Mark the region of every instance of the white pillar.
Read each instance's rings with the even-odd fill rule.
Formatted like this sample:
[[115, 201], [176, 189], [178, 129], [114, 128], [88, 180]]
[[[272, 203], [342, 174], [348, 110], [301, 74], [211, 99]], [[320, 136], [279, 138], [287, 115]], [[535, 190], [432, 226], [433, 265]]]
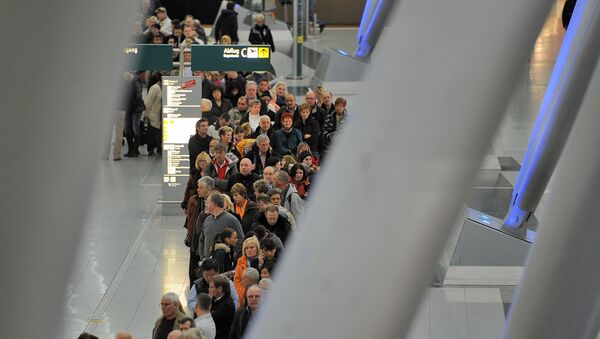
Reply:
[[[526, 264], [526, 268], [512, 306], [503, 338], [517, 339], [522, 338], [596, 338], [600, 327], [600, 270], [597, 265], [600, 255], [600, 223], [597, 216], [600, 205], [600, 155], [598, 148], [600, 137], [598, 130], [600, 123], [600, 69], [597, 65], [589, 69], [593, 75], [575, 124], [557, 168], [551, 193], [545, 207], [537, 237]], [[589, 9], [598, 13], [598, 1], [592, 1], [596, 4]], [[598, 29], [590, 29], [589, 34], [598, 37]]]
[[308, 207], [307, 214], [276, 272], [276, 282], [261, 317], [248, 338], [362, 338], [400, 338], [407, 332], [424, 292], [433, 280], [434, 270], [458, 212], [466, 197], [469, 185], [487, 149], [550, 8], [553, 1], [488, 0], [448, 1], [404, 0], [390, 16], [390, 27], [382, 36], [379, 47], [374, 51], [363, 88], [360, 107], [349, 107], [350, 117], [343, 134], [337, 142]]
[[58, 338], [67, 284], [77, 250], [93, 183], [112, 117], [118, 103], [114, 95], [114, 89], [118, 83], [123, 48], [131, 30], [133, 2], [115, 0], [99, 1], [32, 1], [6, 0], [2, 2], [3, 18], [1, 65], [3, 70], [0, 88], [0, 142], [2, 153], [0, 202], [0, 267], [2, 267], [0, 317], [3, 338]]

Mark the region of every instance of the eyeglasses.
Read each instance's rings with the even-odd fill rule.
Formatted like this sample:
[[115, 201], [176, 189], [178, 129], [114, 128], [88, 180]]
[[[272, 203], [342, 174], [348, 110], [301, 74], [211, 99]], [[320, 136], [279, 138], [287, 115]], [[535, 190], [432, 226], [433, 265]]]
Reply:
[[159, 307], [164, 308], [166, 308], [174, 304], [170, 303], [166, 304], [168, 303], [161, 303], [160, 302]]

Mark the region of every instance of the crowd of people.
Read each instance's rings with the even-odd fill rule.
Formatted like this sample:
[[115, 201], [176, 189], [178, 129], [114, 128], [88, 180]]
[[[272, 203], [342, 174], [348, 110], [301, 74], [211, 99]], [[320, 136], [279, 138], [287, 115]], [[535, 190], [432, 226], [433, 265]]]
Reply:
[[[189, 139], [190, 175], [181, 206], [186, 213], [185, 228], [185, 243], [189, 248], [189, 280], [191, 284], [187, 299], [188, 311], [198, 327], [211, 324], [202, 330], [206, 338], [241, 338], [259, 310], [261, 303], [267, 296], [272, 277], [280, 265], [280, 258], [305, 213], [305, 206], [310, 200], [310, 193], [318, 179], [320, 169], [328, 150], [347, 119], [346, 100], [340, 97], [333, 100], [333, 95], [321, 86], [305, 93], [303, 103], [298, 103], [295, 95], [288, 92], [286, 82], [276, 82], [273, 87], [269, 81], [255, 82], [236, 72], [226, 72], [224, 86], [212, 84], [210, 99], [204, 99], [201, 116], [196, 125], [195, 134]], [[178, 330], [178, 322], [187, 316], [176, 312], [181, 302], [174, 296], [165, 294], [162, 303], [172, 305], [170, 310], [163, 309], [163, 316], [156, 324], [153, 338], [167, 338], [167, 330]], [[233, 107], [226, 102], [236, 98], [237, 105]], [[231, 83], [237, 83], [236, 92], [231, 91]]]
[[[176, 293], [168, 292], [159, 299], [162, 314], [151, 330], [153, 339], [177, 338], [234, 339], [243, 337], [268, 293], [274, 272], [280, 267], [280, 259], [305, 213], [305, 209], [328, 151], [347, 119], [346, 101], [343, 97], [334, 98], [333, 94], [322, 86], [305, 92], [303, 98], [293, 95], [284, 81], [278, 81], [268, 74], [202, 71], [192, 74], [202, 78], [202, 103], [194, 133], [189, 140], [189, 179], [180, 205], [185, 217], [184, 243], [189, 249], [189, 290], [186, 310]], [[162, 72], [143, 72], [139, 71], [126, 78], [130, 94], [123, 107], [129, 157], [138, 157], [140, 144], [147, 144], [147, 155], [155, 155], [161, 151]], [[146, 20], [146, 30], [136, 21], [137, 41], [181, 45], [207, 42], [205, 33], [197, 20], [188, 15], [182, 23], [169, 19], [165, 7], [157, 7]], [[234, 10], [234, 2], [229, 2], [215, 26], [217, 42], [237, 43], [237, 15]], [[251, 43], [268, 44], [275, 48], [263, 15], [257, 15], [257, 24], [249, 34]], [[140, 125], [135, 122], [146, 121], [147, 129], [144, 142]], [[116, 338], [132, 338], [128, 333], [120, 332]], [[90, 334], [84, 333], [80, 338], [95, 338]], [[142, 99], [144, 86], [148, 94]]]

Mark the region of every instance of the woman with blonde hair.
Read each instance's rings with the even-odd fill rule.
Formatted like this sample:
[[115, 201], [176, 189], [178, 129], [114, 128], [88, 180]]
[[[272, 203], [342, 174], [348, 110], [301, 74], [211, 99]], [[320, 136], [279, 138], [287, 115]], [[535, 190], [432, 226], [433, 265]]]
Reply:
[[278, 106], [282, 107], [286, 106], [285, 99], [285, 97], [288, 91], [287, 84], [282, 81], [278, 81], [273, 88], [273, 97], [275, 98], [275, 102]]
[[219, 43], [222, 45], [230, 45], [232, 44], [232, 40], [230, 36], [228, 35], [224, 35], [219, 39]]
[[190, 172], [190, 175], [187, 183], [183, 201], [182, 200], [181, 205], [182, 209], [187, 209], [187, 205], [189, 200], [192, 196], [196, 194], [197, 188], [197, 181], [202, 177], [206, 175], [207, 169], [212, 161], [209, 155], [205, 152], [201, 152], [196, 158], [194, 170]]
[[234, 278], [233, 280], [234, 286], [240, 297], [240, 301], [241, 303], [245, 294], [245, 288], [242, 282], [242, 276], [245, 269], [249, 267], [253, 267], [258, 270], [262, 264], [260, 259], [261, 255], [260, 250], [260, 244], [258, 238], [254, 236], [248, 238], [243, 242], [242, 249], [242, 255], [238, 259], [235, 270]]

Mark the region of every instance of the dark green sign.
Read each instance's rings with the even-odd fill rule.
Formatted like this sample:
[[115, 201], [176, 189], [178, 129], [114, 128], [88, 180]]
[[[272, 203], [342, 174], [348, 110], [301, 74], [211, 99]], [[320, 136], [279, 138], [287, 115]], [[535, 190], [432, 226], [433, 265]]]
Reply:
[[173, 66], [172, 57], [173, 59], [173, 47], [168, 44], [152, 45], [154, 44], [137, 44], [133, 45], [130, 45], [122, 51], [127, 56], [129, 69], [132, 70], [172, 70]]
[[192, 71], [245, 71], [249, 72], [256, 71], [271, 71], [271, 66], [270, 60], [271, 54], [270, 46], [265, 45], [192, 45]]

